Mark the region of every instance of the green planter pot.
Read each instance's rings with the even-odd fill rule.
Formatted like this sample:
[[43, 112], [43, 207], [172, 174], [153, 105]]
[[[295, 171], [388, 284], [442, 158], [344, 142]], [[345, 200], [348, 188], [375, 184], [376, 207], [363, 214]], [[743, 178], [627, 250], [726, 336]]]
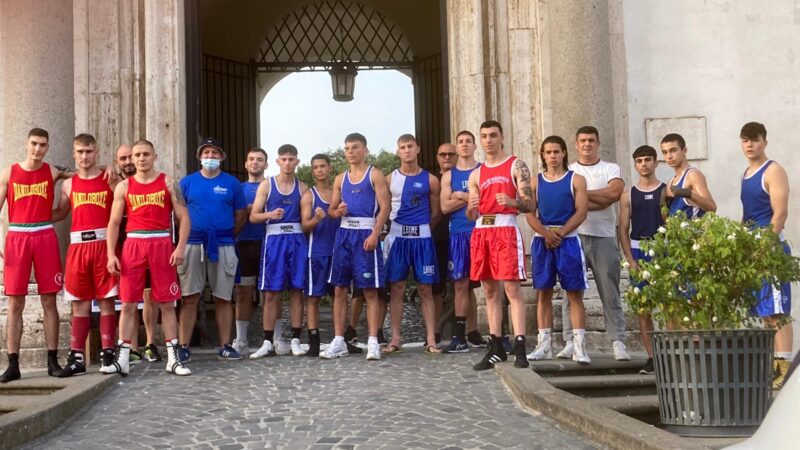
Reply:
[[774, 330], [719, 330], [715, 331], [657, 331], [651, 333], [652, 338], [661, 424], [669, 431], [684, 436], [748, 436], [754, 433], [765, 416], [771, 400]]

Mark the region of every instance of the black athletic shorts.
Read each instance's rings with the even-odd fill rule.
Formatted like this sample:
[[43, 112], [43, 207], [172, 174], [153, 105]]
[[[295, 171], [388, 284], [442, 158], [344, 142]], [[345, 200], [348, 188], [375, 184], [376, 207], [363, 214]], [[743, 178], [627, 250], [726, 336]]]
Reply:
[[437, 266], [440, 282], [432, 284], [432, 293], [435, 295], [439, 295], [444, 294], [447, 281], [449, 253], [449, 241], [445, 240], [446, 241], [436, 241], [435, 245], [437, 257]]
[[259, 267], [263, 240], [245, 240], [236, 242], [239, 261], [239, 271], [241, 277], [257, 277], [259, 274]]

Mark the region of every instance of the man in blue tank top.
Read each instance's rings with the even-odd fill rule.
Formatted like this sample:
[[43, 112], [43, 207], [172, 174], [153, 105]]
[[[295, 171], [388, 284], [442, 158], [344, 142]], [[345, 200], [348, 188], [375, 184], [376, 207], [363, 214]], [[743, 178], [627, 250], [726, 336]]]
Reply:
[[347, 298], [351, 284], [356, 288], [362, 288], [367, 304], [367, 319], [369, 331], [367, 360], [380, 360], [380, 345], [377, 338], [378, 331], [381, 326], [382, 310], [377, 290], [383, 286], [383, 258], [378, 239], [388, 218], [391, 206], [388, 188], [385, 177], [380, 170], [368, 165], [365, 160], [368, 149], [366, 139], [361, 133], [352, 133], [345, 137], [344, 153], [350, 165], [349, 169], [335, 178], [328, 215], [335, 219], [341, 219], [340, 227], [336, 234], [331, 270], [327, 281], [335, 287], [333, 319], [335, 337], [326, 350], [320, 353], [321, 358], [330, 359], [349, 355], [344, 338], [347, 315]]
[[[655, 172], [658, 163], [656, 150], [652, 146], [643, 145], [636, 149], [633, 154], [635, 168], [639, 175], [639, 180], [629, 191], [623, 194], [620, 200], [620, 209], [618, 230], [619, 240], [628, 268], [638, 269], [638, 261], [650, 261], [651, 257], [641, 249], [640, 241], [652, 238], [663, 224], [665, 219], [661, 209], [666, 199], [666, 185], [657, 179]], [[645, 367], [640, 370], [640, 374], [650, 374], [654, 373], [652, 345], [648, 332], [654, 330], [651, 314], [639, 314], [640, 332], [648, 357]], [[641, 288], [647, 283], [641, 280], [637, 287]]]
[[[476, 147], [474, 135], [470, 131], [462, 130], [457, 134], [455, 149], [458, 155], [457, 165], [442, 176], [440, 205], [444, 214], [450, 214], [450, 233], [448, 267], [448, 278], [454, 282], [454, 312], [455, 318], [453, 338], [446, 350], [449, 353], [469, 352], [469, 345], [485, 347], [486, 343], [478, 331], [476, 322], [477, 310], [477, 303], [473, 288], [476, 287], [469, 278], [470, 266], [470, 239], [475, 223], [466, 217], [466, 208], [469, 200], [468, 183], [470, 174], [480, 165], [474, 158]], [[470, 330], [469, 334], [465, 333], [468, 325]]]
[[439, 281], [436, 252], [431, 230], [441, 218], [439, 199], [440, 187], [439, 180], [432, 174], [418, 165], [417, 159], [420, 149], [415, 137], [410, 134], [403, 134], [398, 138], [396, 151], [402, 165], [387, 177], [391, 199], [391, 226], [389, 234], [383, 242], [387, 256], [386, 267], [386, 281], [391, 284], [391, 297], [390, 308], [392, 328], [392, 339], [385, 350], [388, 354], [401, 348], [401, 325], [406, 282], [410, 269], [413, 273], [417, 286], [417, 290], [422, 302], [422, 311], [426, 329], [426, 353], [442, 353], [441, 349], [436, 345], [435, 330], [436, 326], [435, 307], [431, 285]]
[[[248, 342], [248, 331], [254, 304], [253, 297], [258, 274], [262, 245], [265, 235], [265, 227], [260, 224], [250, 223], [249, 219], [236, 238], [236, 246], [239, 257], [238, 276], [236, 287], [236, 309], [235, 314], [236, 336], [232, 347], [244, 357], [250, 353]], [[259, 185], [264, 179], [264, 172], [268, 166], [266, 150], [255, 147], [248, 151], [244, 166], [248, 175], [248, 180], [241, 183], [247, 205], [247, 214], [249, 218]]]
[[335, 236], [340, 224], [340, 220], [331, 218], [327, 213], [332, 195], [330, 176], [332, 170], [329, 157], [323, 154], [315, 154], [311, 160], [311, 171], [316, 184], [304, 193], [301, 202], [301, 216], [303, 232], [307, 233], [309, 237], [309, 249], [307, 261], [307, 270], [304, 291], [307, 301], [307, 322], [309, 341], [309, 347], [306, 356], [319, 357], [320, 341], [318, 326], [320, 297], [333, 294], [333, 290], [327, 280], [330, 270]]
[[302, 291], [305, 281], [306, 260], [308, 251], [306, 238], [301, 228], [301, 197], [308, 187], [296, 177], [295, 170], [299, 162], [297, 148], [290, 144], [285, 144], [278, 148], [276, 161], [280, 170], [279, 175], [267, 179], [260, 184], [250, 214], [250, 223], [267, 223], [265, 240], [262, 249], [259, 273], [259, 290], [264, 291], [265, 302], [263, 312], [264, 339], [261, 348], [249, 356], [253, 359], [275, 355], [275, 340], [282, 337], [275, 335], [275, 325], [280, 309], [280, 293], [285, 290], [289, 290], [292, 332], [291, 351], [294, 356], [302, 356], [306, 352], [301, 348], [299, 339], [301, 331], [303, 314], [303, 304]]
[[531, 249], [533, 286], [537, 291], [537, 323], [539, 330], [536, 348], [526, 356], [528, 360], [552, 359], [551, 333], [553, 326], [552, 296], [557, 278], [565, 292], [570, 305], [570, 317], [573, 328], [573, 360], [584, 365], [591, 362], [585, 347], [585, 309], [583, 303], [583, 292], [588, 286], [588, 281], [582, 245], [577, 233], [578, 226], [586, 219], [589, 204], [585, 178], [568, 169], [567, 143], [559, 136], [548, 136], [542, 143], [539, 154], [543, 170], [532, 182], [534, 211], [527, 214], [526, 218], [534, 233]]
[[660, 145], [662, 153], [668, 165], [674, 169], [676, 175], [667, 186], [666, 192], [669, 209], [669, 216], [673, 216], [679, 211], [683, 211], [689, 219], [699, 217], [706, 212], [716, 212], [716, 204], [708, 189], [705, 177], [699, 170], [689, 165], [687, 158], [687, 148], [684, 138], [676, 133], [670, 133], [663, 137]]
[[[745, 171], [742, 179], [741, 198], [743, 209], [743, 222], [755, 228], [763, 228], [772, 226], [772, 231], [783, 238], [783, 232], [788, 214], [789, 187], [787, 174], [783, 167], [768, 158], [765, 152], [767, 144], [767, 131], [763, 124], [751, 122], [744, 125], [740, 133], [741, 144], [743, 152], [748, 161], [748, 167]], [[761, 316], [768, 327], [777, 328], [780, 320], [784, 316], [790, 316], [791, 300], [790, 284], [783, 284], [780, 290], [768, 283], [764, 283], [764, 287], [757, 294], [757, 304], [753, 309], [753, 313]], [[774, 354], [776, 362], [774, 387], [779, 389], [788, 369], [792, 353], [793, 331], [790, 321], [777, 329], [774, 340]], [[791, 253], [788, 245], [784, 240], [784, 251]]]

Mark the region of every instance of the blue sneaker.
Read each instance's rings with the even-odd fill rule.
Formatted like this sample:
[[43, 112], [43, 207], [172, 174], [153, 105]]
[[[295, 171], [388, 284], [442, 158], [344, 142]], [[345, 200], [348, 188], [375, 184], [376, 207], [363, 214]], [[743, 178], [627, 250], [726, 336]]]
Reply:
[[462, 353], [469, 352], [469, 345], [463, 340], [457, 336], [453, 336], [451, 341], [445, 351], [447, 353]]
[[226, 344], [218, 350], [218, 359], [229, 360], [240, 360], [241, 356], [230, 344]]
[[191, 359], [191, 352], [188, 346], [189, 345], [182, 345], [178, 350], [178, 357], [180, 362], [182, 363], [186, 363], [190, 361]]
[[509, 337], [510, 336], [504, 335], [502, 339], [502, 346], [506, 354], [513, 354], [514, 352], [514, 348], [511, 343]]

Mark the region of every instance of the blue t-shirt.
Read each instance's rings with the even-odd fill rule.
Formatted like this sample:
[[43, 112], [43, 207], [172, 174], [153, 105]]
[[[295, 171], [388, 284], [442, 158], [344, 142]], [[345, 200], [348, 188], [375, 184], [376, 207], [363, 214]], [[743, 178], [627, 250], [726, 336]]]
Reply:
[[199, 170], [180, 180], [180, 185], [185, 197], [191, 223], [191, 231], [188, 242], [192, 244], [205, 244], [211, 246], [209, 240], [214, 238], [209, 235], [214, 233], [217, 245], [230, 245], [234, 244], [235, 211], [245, 209], [247, 205], [240, 182], [236, 178], [229, 174], [221, 172], [218, 176], [210, 179], [203, 176]]
[[[266, 232], [266, 228], [263, 223], [257, 224], [253, 224], [248, 220], [236, 238], [236, 241], [260, 241], [264, 239]], [[260, 182], [243, 182], [241, 185], [246, 203], [251, 206], [254, 202]]]

